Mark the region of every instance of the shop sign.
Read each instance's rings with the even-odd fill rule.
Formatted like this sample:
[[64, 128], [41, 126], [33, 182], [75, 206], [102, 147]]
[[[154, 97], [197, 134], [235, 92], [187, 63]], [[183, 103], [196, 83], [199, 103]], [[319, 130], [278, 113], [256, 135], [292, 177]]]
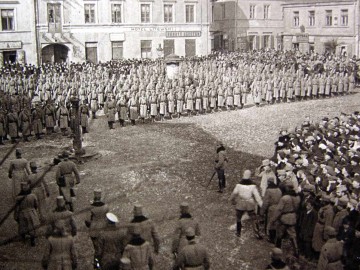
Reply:
[[20, 41], [13, 42], [11, 41], [9, 42], [0, 42], [0, 50], [15, 49], [21, 49], [22, 47], [22, 42]]
[[166, 31], [166, 37], [201, 37], [201, 31]]

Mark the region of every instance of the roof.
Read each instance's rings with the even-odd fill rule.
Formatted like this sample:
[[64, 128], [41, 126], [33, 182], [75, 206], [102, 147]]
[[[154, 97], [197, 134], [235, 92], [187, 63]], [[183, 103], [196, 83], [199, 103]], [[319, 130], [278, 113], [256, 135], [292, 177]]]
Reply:
[[353, 3], [358, 1], [356, 0], [285, 0], [283, 5], [300, 4], [314, 4], [325, 3], [330, 5], [340, 3]]

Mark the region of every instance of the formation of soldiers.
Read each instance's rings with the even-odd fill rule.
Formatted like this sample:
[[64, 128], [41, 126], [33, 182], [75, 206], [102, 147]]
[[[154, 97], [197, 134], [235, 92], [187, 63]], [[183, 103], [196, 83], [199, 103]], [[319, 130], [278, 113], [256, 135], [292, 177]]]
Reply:
[[[65, 152], [55, 158], [52, 166], [56, 166], [56, 180], [59, 190], [59, 194], [56, 198], [56, 208], [50, 213], [45, 211], [46, 198], [50, 196], [48, 187], [42, 175], [37, 172], [37, 163], [29, 162], [22, 156], [22, 149], [16, 149], [16, 158], [10, 162], [9, 177], [12, 181], [15, 206], [14, 218], [18, 224], [19, 237], [26, 243], [29, 237], [31, 246], [35, 246], [38, 238], [43, 235], [39, 232], [43, 225], [46, 229], [45, 236], [47, 240], [41, 263], [43, 269], [78, 269], [78, 253], [76, 249], [76, 238], [78, 225], [75, 221], [73, 200], [76, 195], [73, 187], [80, 183], [80, 177], [75, 163], [69, 159], [69, 153]], [[90, 206], [88, 216], [84, 221], [94, 247], [93, 269], [114, 270], [128, 270], [157, 269], [154, 256], [160, 252], [161, 242], [157, 229], [153, 221], [144, 215], [143, 206], [138, 204], [133, 207], [133, 219], [128, 222], [119, 220], [117, 216], [109, 211], [109, 207], [103, 199], [101, 190], [96, 189]], [[173, 270], [186, 269], [210, 269], [210, 260], [206, 249], [198, 242], [197, 237], [201, 235], [199, 223], [191, 216], [189, 203], [181, 203], [180, 208], [180, 216], [174, 231], [171, 248], [174, 257]]]
[[0, 80], [0, 145], [10, 137], [13, 143], [18, 139], [21, 132], [24, 142], [32, 135], [41, 140], [41, 135], [61, 131], [64, 136], [74, 123], [75, 113], [71, 105], [71, 97], [78, 97], [81, 102], [79, 114], [83, 134], [88, 132], [90, 117], [95, 119], [99, 110], [103, 110], [107, 117], [110, 129], [114, 128], [114, 124], [117, 119], [122, 127], [129, 121], [133, 126], [138, 121], [145, 122], [147, 118], [152, 122], [171, 118], [224, 110], [241, 109], [246, 104], [252, 103], [256, 105], [324, 98], [351, 93], [355, 87], [356, 62], [343, 58], [332, 56], [295, 54], [290, 52], [270, 51], [256, 51], [247, 53], [214, 54], [206, 57], [186, 59], [180, 63], [179, 72], [173, 79], [167, 78], [165, 61], [137, 60], [127, 60], [94, 65], [90, 63], [43, 65], [39, 67], [18, 64], [8, 65], [2, 69]]
[[[276, 248], [281, 249], [283, 240], [288, 238], [293, 248], [295, 258], [301, 256], [311, 262], [317, 262], [317, 270], [334, 269], [359, 269], [360, 263], [359, 257], [360, 245], [360, 171], [360, 115], [358, 111], [351, 114], [342, 113], [341, 116], [330, 119], [326, 117], [319, 123], [313, 123], [308, 117], [302, 126], [290, 131], [285, 130], [281, 131], [279, 138], [275, 145], [275, 152], [273, 158], [264, 160], [261, 166], [257, 168], [255, 175], [259, 181], [253, 181], [249, 170], [245, 171], [242, 179], [232, 192], [231, 199], [236, 209], [237, 222], [236, 235], [241, 238], [242, 218], [245, 213], [251, 218], [255, 235], [258, 239], [262, 238], [260, 227], [260, 216], [264, 221], [265, 233], [268, 237], [268, 241], [275, 244]], [[282, 267], [273, 266], [267, 269], [285, 269], [281, 263]]]

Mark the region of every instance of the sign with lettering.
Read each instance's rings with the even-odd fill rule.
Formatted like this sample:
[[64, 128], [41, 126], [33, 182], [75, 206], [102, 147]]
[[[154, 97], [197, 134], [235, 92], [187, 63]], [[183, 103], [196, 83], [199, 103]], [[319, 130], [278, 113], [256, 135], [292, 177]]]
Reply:
[[11, 41], [7, 42], [0, 42], [0, 50], [15, 49], [21, 49], [22, 47], [22, 42], [20, 41]]
[[296, 42], [299, 43], [308, 43], [309, 41], [309, 34], [303, 33], [300, 33], [296, 34]]
[[140, 32], [161, 32], [170, 31], [174, 31], [177, 29], [174, 27], [131, 27], [130, 29], [131, 31]]
[[201, 37], [201, 31], [166, 31], [166, 37]]

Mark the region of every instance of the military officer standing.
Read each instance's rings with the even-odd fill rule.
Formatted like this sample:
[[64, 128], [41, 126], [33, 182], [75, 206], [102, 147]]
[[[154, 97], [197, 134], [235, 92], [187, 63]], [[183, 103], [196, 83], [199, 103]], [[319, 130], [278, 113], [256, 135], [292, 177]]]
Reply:
[[115, 121], [116, 105], [116, 104], [115, 100], [114, 100], [112, 95], [109, 95], [105, 103], [104, 110], [105, 115], [106, 113], [109, 129], [114, 129], [113, 125]]
[[181, 250], [177, 258], [176, 258], [173, 270], [178, 270], [182, 269], [187, 270], [193, 269], [200, 270], [206, 270], [210, 269], [210, 262], [209, 257], [207, 251], [204, 246], [198, 243], [195, 238], [195, 233], [194, 229], [190, 227], [186, 231], [186, 239], [188, 240], [188, 244]]
[[63, 196], [71, 212], [74, 208], [73, 203], [73, 197], [75, 197], [75, 193], [74, 188], [75, 184], [80, 184], [80, 176], [76, 164], [72, 161], [68, 159], [69, 155], [66, 151], [62, 155], [64, 160], [59, 163], [56, 173], [56, 181], [59, 187], [59, 191], [61, 196]]

